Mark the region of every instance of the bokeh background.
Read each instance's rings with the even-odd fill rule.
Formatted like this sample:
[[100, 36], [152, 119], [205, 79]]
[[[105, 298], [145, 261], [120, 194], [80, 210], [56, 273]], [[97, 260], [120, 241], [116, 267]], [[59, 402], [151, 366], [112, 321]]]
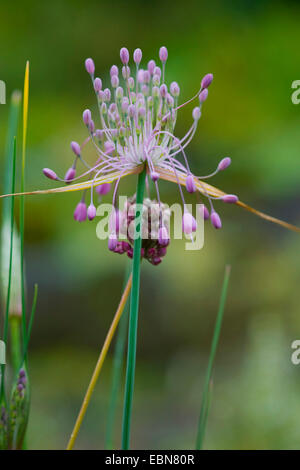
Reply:
[[[25, 61], [30, 60], [30, 104], [26, 186], [28, 190], [53, 187], [41, 174], [42, 167], [51, 167], [63, 175], [73, 158], [68, 143], [74, 139], [80, 142], [86, 137], [80, 114], [87, 106], [96, 109], [93, 92], [83, 64], [86, 57], [94, 57], [97, 73], [108, 86], [110, 65], [119, 62], [119, 47], [142, 48], [145, 61], [157, 57], [160, 45], [168, 46], [167, 80], [180, 82], [182, 102], [195, 93], [204, 74], [212, 71], [215, 79], [204, 107], [199, 129], [187, 152], [195, 174], [209, 173], [223, 156], [231, 156], [233, 164], [226, 172], [215, 177], [214, 184], [257, 208], [300, 226], [299, 150], [300, 146], [300, 107], [291, 103], [291, 83], [300, 77], [299, 28], [300, 4], [290, 1], [235, 1], [217, 2], [137, 1], [121, 2], [54, 0], [50, 2], [1, 2], [0, 56], [0, 78], [7, 84], [7, 98], [14, 89], [22, 87]], [[205, 247], [199, 252], [185, 252], [183, 241], [172, 242], [167, 256], [158, 268], [143, 262], [136, 384], [133, 415], [132, 448], [181, 449], [194, 447], [204, 377], [218, 304], [225, 264], [231, 264], [232, 272], [223, 327], [214, 374], [213, 396], [205, 443], [207, 449], [261, 449], [300, 448], [300, 367], [291, 363], [291, 342], [300, 338], [299, 291], [300, 272], [298, 235], [259, 219], [237, 207], [221, 207], [224, 228], [218, 232], [208, 224], [205, 231]], [[121, 293], [127, 260], [108, 251], [105, 243], [96, 238], [96, 222], [80, 224], [73, 221], [73, 210], [81, 196], [74, 194], [28, 197], [26, 201], [26, 265], [29, 299], [34, 281], [39, 283], [38, 306], [30, 350], [30, 369], [32, 388], [32, 404], [27, 446], [36, 449], [59, 449], [65, 447], [89, 379]], [[75, 447], [83, 449], [104, 447], [111, 380], [112, 347]], [[2, 166], [9, 105], [0, 107], [0, 149]], [[192, 105], [180, 111], [176, 135], [183, 135], [191, 122]], [[178, 192], [173, 185], [161, 183], [161, 194], [165, 202], [179, 202]], [[120, 445], [122, 398], [120, 393], [114, 443]], [[133, 176], [121, 185], [121, 194], [132, 194], [136, 188]]]

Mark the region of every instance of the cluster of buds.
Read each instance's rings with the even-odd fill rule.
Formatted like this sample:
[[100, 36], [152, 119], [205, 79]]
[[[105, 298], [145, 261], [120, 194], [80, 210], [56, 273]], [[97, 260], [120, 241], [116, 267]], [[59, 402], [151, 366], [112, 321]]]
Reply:
[[[142, 239], [141, 257], [147, 259], [151, 264], [156, 265], [160, 264], [167, 251], [167, 246], [170, 244], [169, 233], [170, 211], [168, 207], [162, 203], [158, 204], [156, 200], [145, 198], [141, 210], [139, 225], [140, 229], [138, 234]], [[136, 222], [135, 218], [136, 210], [136, 197], [134, 196], [126, 200], [123, 210], [117, 212], [118, 222], [112, 229], [109, 241], [109, 249], [114, 252], [120, 254], [126, 253], [129, 258], [133, 258], [133, 248]], [[126, 238], [126, 240], [120, 240], [117, 238]]]

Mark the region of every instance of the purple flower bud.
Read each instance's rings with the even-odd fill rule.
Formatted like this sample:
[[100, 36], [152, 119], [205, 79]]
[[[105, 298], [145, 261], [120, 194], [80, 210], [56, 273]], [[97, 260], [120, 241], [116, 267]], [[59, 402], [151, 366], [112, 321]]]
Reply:
[[94, 132], [95, 128], [95, 125], [93, 120], [91, 119], [88, 126], [90, 131], [93, 132]]
[[157, 76], [161, 77], [161, 68], [157, 66], [156, 66], [153, 72], [154, 75], [159, 75]]
[[165, 98], [167, 94], [168, 90], [166, 85], [164, 84], [160, 86], [160, 93], [161, 97]]
[[135, 49], [133, 56], [134, 62], [138, 65], [140, 64], [142, 57], [142, 52], [140, 48], [136, 48], [138, 49]]
[[113, 77], [111, 76], [116, 75], [118, 76], [119, 71], [117, 66], [115, 65], [113, 65], [110, 70], [110, 76]]
[[202, 104], [205, 100], [206, 102], [206, 100], [208, 96], [208, 90], [209, 89], [205, 88], [200, 92], [199, 97], [200, 104]]
[[98, 93], [100, 90], [101, 92], [102, 86], [102, 81], [98, 76], [96, 79], [95, 77], [94, 84], [94, 90]]
[[226, 157], [224, 158], [220, 161], [218, 166], [218, 170], [221, 171], [225, 170], [231, 163], [231, 159], [230, 157]]
[[115, 250], [117, 246], [117, 242], [118, 244], [116, 234], [112, 233], [113, 234], [110, 234], [108, 241], [108, 249], [111, 251], [115, 251]]
[[199, 120], [201, 116], [201, 112], [199, 107], [195, 107], [193, 110], [193, 111], [192, 115], [194, 120], [197, 121]]
[[93, 75], [95, 71], [95, 67], [94, 62], [91, 58], [89, 58], [85, 60], [85, 67], [87, 71], [90, 75]]
[[164, 246], [168, 246], [170, 241], [168, 232], [166, 227], [164, 226], [163, 226], [159, 228], [158, 236], [158, 240], [161, 246], [166, 247]]
[[117, 75], [113, 75], [111, 78], [111, 84], [113, 88], [117, 88], [119, 85], [119, 79]]
[[159, 86], [160, 82], [160, 76], [155, 74], [154, 76], [153, 74], [153, 85], [155, 86]]
[[75, 209], [74, 214], [74, 220], [81, 222], [85, 221], [87, 217], [87, 209], [86, 204], [82, 201], [80, 202], [79, 202]]
[[156, 64], [154, 60], [150, 60], [148, 63], [148, 70], [151, 75], [153, 75], [155, 67], [156, 67]]
[[26, 374], [25, 369], [21, 368], [19, 371], [19, 376], [20, 378], [25, 377], [26, 377]]
[[184, 233], [189, 235], [190, 234], [194, 231], [196, 230], [197, 226], [196, 220], [195, 219], [190, 213], [186, 211], [183, 216], [182, 223], [182, 229]]
[[80, 146], [76, 141], [72, 141], [70, 145], [72, 150], [76, 156], [80, 156], [81, 150]]
[[90, 124], [91, 118], [91, 111], [88, 109], [86, 109], [83, 113], [83, 121], [86, 126], [88, 126]]
[[222, 223], [220, 218], [218, 214], [214, 211], [213, 210], [210, 217], [211, 221], [211, 222], [214, 227], [214, 228], [219, 229], [222, 227]]
[[210, 216], [209, 211], [205, 205], [203, 205], [203, 216], [204, 220], [208, 220]]
[[162, 63], [165, 63], [167, 60], [168, 56], [168, 52], [166, 47], [162, 46], [159, 51], [159, 57]]
[[23, 386], [20, 382], [17, 386], [17, 389], [20, 393], [22, 391], [24, 387]]
[[159, 173], [155, 171], [152, 171], [150, 174], [150, 176], [153, 182], [156, 182], [159, 178]]
[[205, 75], [202, 80], [201, 83], [201, 88], [204, 89], [208, 87], [211, 83], [213, 80], [213, 74], [209, 73], [210, 74]]
[[187, 176], [186, 181], [186, 188], [189, 193], [194, 193], [196, 190], [196, 186], [195, 181], [193, 175], [191, 175], [191, 174]]
[[175, 97], [178, 97], [180, 93], [180, 89], [178, 83], [176, 82], [172, 82], [170, 86], [170, 90], [171, 94]]
[[152, 260], [152, 264], [156, 266], [160, 264], [162, 260], [160, 257], [154, 257]]
[[105, 95], [105, 99], [109, 102], [111, 99], [111, 92], [109, 88], [106, 88], [104, 91]]
[[55, 180], [59, 179], [58, 178], [58, 177], [54, 171], [48, 168], [44, 168], [43, 171], [44, 175], [50, 179]]
[[111, 184], [109, 183], [104, 183], [96, 187], [96, 190], [99, 195], [102, 196], [106, 195], [110, 190], [111, 188]]
[[96, 208], [93, 203], [91, 203], [88, 208], [87, 210], [87, 214], [88, 218], [90, 221], [94, 219], [96, 216]]
[[72, 167], [68, 169], [65, 175], [65, 179], [64, 177], [65, 182], [69, 182], [75, 178], [76, 172], [75, 168]]
[[120, 53], [120, 57], [123, 64], [128, 64], [129, 60], [129, 52], [127, 48], [123, 47], [122, 49], [121, 47]]
[[151, 76], [149, 71], [147, 70], [145, 70], [143, 75], [143, 79], [144, 83], [149, 83], [151, 79]]
[[233, 204], [237, 202], [238, 201], [238, 197], [236, 195], [230, 194], [226, 194], [226, 195], [222, 197], [222, 201], [226, 203], [230, 203]]

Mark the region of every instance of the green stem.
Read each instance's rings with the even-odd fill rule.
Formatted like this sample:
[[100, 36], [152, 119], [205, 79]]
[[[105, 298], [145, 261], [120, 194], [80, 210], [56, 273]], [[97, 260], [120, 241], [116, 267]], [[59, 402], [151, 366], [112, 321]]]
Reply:
[[201, 450], [202, 448], [205, 432], [208, 413], [210, 402], [210, 387], [212, 371], [217, 348], [219, 340], [225, 306], [226, 300], [231, 267], [226, 265], [225, 273], [217, 317], [215, 326], [213, 336], [208, 366], [206, 372], [201, 408], [198, 427], [198, 431], [196, 443], [196, 449]]
[[18, 373], [22, 356], [21, 353], [21, 316], [19, 315], [10, 314], [9, 321], [10, 326], [11, 348], [12, 368], [13, 366], [14, 376]]
[[129, 331], [128, 336], [128, 343], [127, 364], [125, 390], [123, 414], [122, 435], [122, 450], [129, 450], [130, 440], [130, 433], [132, 406], [134, 385], [136, 358], [137, 333], [138, 321], [139, 296], [140, 280], [140, 264], [142, 240], [141, 235], [141, 225], [142, 221], [141, 216], [145, 185], [146, 170], [144, 169], [138, 176], [136, 199], [135, 226], [135, 234], [132, 269], [132, 286], [130, 304]]
[[[13, 243], [14, 223], [14, 197], [12, 197], [11, 206], [11, 222], [10, 245], [9, 266], [8, 283], [8, 287], [6, 301], [6, 305], [4, 325], [3, 340], [5, 344], [7, 343], [8, 327], [9, 311], [11, 290], [12, 270]], [[13, 143], [13, 153], [12, 172], [12, 176], [11, 189], [12, 195], [15, 191], [15, 178], [16, 156], [16, 136]], [[1, 364], [1, 381], [0, 402], [5, 398], [5, 364]]]
[[[106, 438], [106, 449], [111, 450], [114, 448], [113, 443], [114, 426], [115, 422], [117, 407], [118, 397], [121, 385], [122, 369], [126, 339], [128, 320], [128, 312], [129, 302], [127, 301], [124, 311], [119, 323], [118, 331], [114, 354], [111, 387], [110, 399], [108, 411]], [[131, 266], [129, 262], [126, 269], [124, 281], [124, 289], [131, 271]]]

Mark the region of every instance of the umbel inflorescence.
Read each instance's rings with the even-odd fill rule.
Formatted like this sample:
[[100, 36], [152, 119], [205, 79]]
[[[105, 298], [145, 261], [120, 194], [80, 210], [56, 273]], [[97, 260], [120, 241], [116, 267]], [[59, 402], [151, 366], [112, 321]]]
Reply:
[[[88, 178], [87, 182], [76, 184], [76, 189], [83, 188], [83, 195], [74, 212], [74, 219], [80, 222], [94, 219], [96, 215], [94, 196], [95, 191], [101, 196], [109, 192], [112, 182], [115, 181], [112, 204], [116, 207], [116, 197], [120, 180], [127, 175], [141, 172], [146, 166], [147, 176], [154, 183], [157, 201], [161, 205], [158, 183], [160, 178], [177, 183], [184, 208], [182, 227], [185, 234], [190, 235], [196, 230], [196, 220], [186, 208], [182, 184], [190, 194], [198, 191], [209, 203], [204, 208], [203, 217], [210, 220], [213, 226], [218, 229], [222, 226], [220, 217], [214, 208], [213, 201], [218, 200], [228, 203], [236, 203], [238, 199], [235, 195], [225, 194], [202, 181], [226, 169], [232, 161], [228, 156], [221, 160], [216, 170], [209, 175], [200, 177], [192, 173], [185, 151], [196, 131], [201, 114], [202, 107], [208, 96], [208, 89], [213, 79], [213, 74], [206, 74], [201, 82], [200, 90], [195, 96], [183, 104], [179, 104], [180, 87], [176, 81], [166, 84], [166, 62], [169, 54], [165, 46], [159, 49], [160, 66], [153, 60], [149, 61], [146, 68], [141, 68], [142, 50], [136, 49], [133, 54], [133, 66], [129, 67], [129, 52], [125, 47], [120, 50], [121, 70], [114, 64], [110, 70], [111, 88], [103, 89], [102, 80], [95, 76], [95, 66], [91, 57], [85, 61], [85, 67], [91, 78], [98, 105], [98, 122], [97, 127], [89, 108], [83, 112], [83, 120], [89, 135], [81, 146], [75, 141], [71, 142], [71, 148], [75, 156], [73, 165], [68, 169], [64, 178], [59, 178], [55, 172], [47, 168], [43, 170], [47, 177], [70, 184], [82, 178]], [[198, 105], [192, 111], [192, 125], [181, 139], [174, 134], [179, 109], [198, 98]], [[96, 159], [93, 165], [88, 164], [83, 157], [83, 149], [90, 142], [95, 148]], [[112, 251], [119, 249], [116, 229], [112, 229], [109, 246]], [[161, 216], [159, 234], [165, 239], [168, 235]], [[77, 169], [79, 161], [84, 167], [84, 171], [78, 176]]]

